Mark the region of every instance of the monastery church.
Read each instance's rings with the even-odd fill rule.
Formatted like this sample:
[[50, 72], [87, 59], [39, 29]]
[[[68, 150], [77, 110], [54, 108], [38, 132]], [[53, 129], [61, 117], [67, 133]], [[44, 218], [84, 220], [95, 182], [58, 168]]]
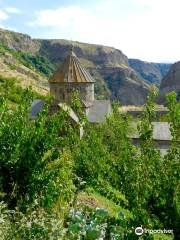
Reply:
[[[111, 105], [110, 100], [96, 100], [94, 96], [94, 87], [95, 81], [87, 70], [80, 62], [78, 58], [73, 51], [72, 46], [69, 53], [52, 77], [50, 78], [49, 83], [50, 87], [50, 91], [54, 98], [54, 101], [50, 111], [54, 113], [60, 109], [66, 110], [69, 105], [71, 101], [72, 94], [74, 91], [78, 91], [79, 97], [88, 120], [91, 123], [102, 123], [106, 121], [106, 116], [110, 114], [112, 110], [111, 109]], [[30, 115], [31, 118], [34, 118], [37, 114], [43, 107], [44, 104], [42, 100], [34, 100], [32, 107], [32, 111]], [[70, 117], [76, 119], [78, 118], [71, 108]]]

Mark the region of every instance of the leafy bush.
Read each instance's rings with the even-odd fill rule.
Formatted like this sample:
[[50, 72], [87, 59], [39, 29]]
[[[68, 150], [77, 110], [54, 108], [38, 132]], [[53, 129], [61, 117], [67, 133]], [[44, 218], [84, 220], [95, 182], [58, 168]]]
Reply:
[[110, 217], [108, 212], [106, 209], [102, 208], [97, 208], [93, 210], [87, 207], [83, 207], [85, 208], [81, 208], [71, 209], [67, 220], [67, 233], [66, 238], [74, 240], [77, 239], [98, 240], [103, 239], [118, 240], [126, 238], [128, 236], [128, 232], [127, 228], [128, 224], [128, 220], [124, 214], [124, 213], [119, 212], [119, 218], [117, 219]]
[[[25, 94], [26, 90], [22, 88], [17, 78], [13, 77], [6, 77], [0, 76], [0, 98], [3, 99], [3, 98], [10, 102], [11, 103], [16, 104], [20, 104], [23, 96]], [[48, 98], [48, 97], [42, 95], [35, 92], [32, 92], [32, 96], [34, 100], [36, 98], [40, 99], [44, 99], [44, 100]]]
[[49, 239], [55, 240], [63, 236], [65, 232], [65, 229], [63, 229], [63, 225], [62, 220], [61, 221], [57, 215], [58, 214], [49, 213], [45, 212], [43, 208], [39, 209], [34, 207], [35, 208], [27, 209], [26, 215], [18, 210], [17, 209], [12, 211], [8, 210], [6, 205], [4, 203], [0, 203], [0, 234], [1, 232], [0, 239], [3, 240], [17, 240], [22, 239], [20, 240], [42, 239], [42, 240]]
[[[107, 118], [107, 122], [101, 125], [91, 125], [86, 122], [76, 95], [72, 107], [77, 111], [81, 121], [84, 125], [85, 131], [83, 138], [79, 139], [76, 129], [69, 120], [68, 113], [60, 111], [52, 116], [48, 114], [49, 102], [33, 121], [29, 119], [30, 104], [33, 97], [30, 91], [23, 91], [20, 103], [17, 108], [9, 110], [6, 99], [2, 98], [0, 108], [0, 198], [7, 203], [7, 208], [4, 204], [0, 204], [0, 220], [0, 231], [7, 229], [3, 232], [2, 239], [38, 239], [95, 239], [138, 239], [134, 232], [134, 227], [141, 226], [151, 229], [165, 228], [174, 230], [175, 239], [179, 239], [180, 207], [179, 185], [180, 181], [179, 169], [180, 149], [179, 145], [180, 113], [180, 106], [177, 102], [175, 94], [168, 95], [167, 104], [170, 111], [168, 117], [173, 140], [167, 155], [164, 158], [154, 144], [153, 135], [154, 101], [157, 92], [153, 89], [144, 108], [143, 115], [138, 127], [140, 138], [140, 147], [135, 147], [129, 138], [131, 127], [131, 120], [128, 115], [119, 113], [117, 104], [114, 107], [113, 114]], [[77, 204], [77, 196], [81, 190], [85, 191], [92, 188], [100, 195], [131, 213], [132, 217], [128, 218], [122, 212], [118, 218], [114, 218], [104, 209], [92, 209]], [[152, 235], [144, 234], [141, 239], [153, 239]]]
[[[67, 114], [60, 112], [49, 118], [48, 113], [48, 106], [45, 106], [43, 110], [36, 119], [31, 121], [29, 117], [31, 97], [31, 93], [27, 91], [22, 97], [22, 102], [18, 108], [9, 112], [5, 101], [1, 104], [0, 125], [0, 167], [0, 191], [5, 194], [5, 198], [10, 206], [16, 206], [17, 202], [26, 197], [31, 201], [38, 195], [42, 196], [44, 204], [49, 205], [54, 202], [54, 198], [62, 197], [62, 199], [66, 200], [70, 197], [73, 186], [71, 178], [71, 169], [73, 165], [73, 162], [70, 151], [67, 146], [72, 144], [73, 138], [76, 134], [70, 124], [68, 128]], [[63, 138], [59, 137], [59, 133], [61, 130], [68, 132], [67, 134], [71, 134], [71, 138]]]

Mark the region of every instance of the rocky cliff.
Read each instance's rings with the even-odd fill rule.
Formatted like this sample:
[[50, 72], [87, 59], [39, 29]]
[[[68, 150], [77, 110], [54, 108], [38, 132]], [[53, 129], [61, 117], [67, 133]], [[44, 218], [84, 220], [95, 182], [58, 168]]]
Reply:
[[[136, 105], [143, 104], [147, 95], [149, 86], [148, 81], [158, 83], [161, 76], [162, 72], [167, 70], [160, 70], [161, 66], [156, 67], [152, 64], [147, 63], [137, 60], [128, 60], [127, 56], [123, 54], [123, 52], [115, 48], [98, 45], [67, 41], [68, 40], [53, 40], [33, 39], [25, 34], [17, 33], [4, 30], [0, 30], [0, 44], [10, 49], [9, 54], [17, 61], [21, 63], [21, 68], [24, 66], [29, 68], [37, 74], [41, 74], [46, 81], [45, 85], [47, 86], [47, 79], [62, 61], [69, 51], [72, 43], [74, 47], [74, 51], [80, 60], [91, 73], [96, 81], [95, 86], [96, 98], [108, 98], [120, 100], [123, 105]], [[35, 81], [38, 88], [40, 82], [42, 86], [42, 79], [41, 81]], [[15, 66], [11, 66], [11, 68], [16, 68], [16, 72], [19, 68]], [[17, 51], [18, 56], [15, 55]]]
[[[80, 60], [85, 66], [96, 80], [95, 89], [97, 98], [109, 97], [114, 100], [115, 99], [120, 101], [124, 105], [132, 104], [133, 105], [143, 104], [147, 95], [148, 91], [148, 84], [144, 80], [139, 78], [136, 73], [128, 64], [128, 58], [121, 51], [114, 48], [105, 46], [73, 42], [74, 51]], [[72, 43], [66, 40], [41, 40], [40, 54], [46, 57], [57, 66], [62, 62], [64, 58], [68, 53]]]
[[105, 80], [111, 92], [111, 98], [114, 100], [118, 99], [122, 105], [142, 105], [144, 102], [147, 96], [149, 88], [149, 84], [145, 81], [141, 81], [138, 77], [135, 71], [129, 67], [118, 67], [114, 68], [106, 67], [107, 68], [100, 69], [101, 74]]
[[6, 30], [0, 28], [0, 44], [2, 44], [6, 46], [11, 49], [15, 49], [14, 50], [27, 52], [36, 53], [39, 51], [40, 46], [40, 42], [31, 38], [31, 37], [25, 34], [19, 33], [14, 32]]
[[[53, 40], [33, 39], [25, 34], [17, 33], [4, 30], [0, 30], [0, 43], [8, 52], [8, 53], [16, 64], [6, 63], [6, 56], [4, 54], [2, 58], [4, 64], [11, 65], [9, 70], [6, 69], [6, 73], [8, 72], [15, 73], [10, 69], [14, 69], [16, 73], [21, 74], [23, 68], [30, 68], [30, 70], [27, 75], [32, 77], [33, 75], [32, 71], [35, 71], [35, 74], [43, 74], [45, 82], [44, 86], [47, 86], [47, 79], [50, 75], [63, 60], [68, 53], [72, 43], [74, 47], [74, 51], [80, 60], [91, 73], [96, 81], [95, 86], [95, 90], [96, 98], [108, 98], [120, 100], [121, 104], [131, 104], [136, 105], [144, 102], [148, 92], [148, 84], [143, 79], [139, 78], [137, 73], [129, 66], [128, 59], [121, 51], [111, 47], [67, 41], [68, 40]], [[42, 83], [42, 79], [38, 81], [38, 77], [36, 75], [36, 87], [41, 89]], [[24, 70], [23, 74], [26, 74]], [[28, 78], [27, 79], [26, 83], [28, 82]]]
[[179, 101], [180, 99], [180, 61], [172, 65], [169, 71], [166, 76], [162, 79], [160, 87], [159, 96], [159, 101], [160, 103], [164, 103], [165, 101], [165, 95], [169, 92], [173, 91], [177, 92], [178, 98]]
[[137, 72], [139, 77], [146, 80], [150, 83], [155, 83], [159, 88], [162, 79], [167, 73], [169, 70], [172, 64], [159, 63], [155, 63], [147, 62], [136, 59], [129, 59], [129, 65]]
[[[33, 90], [41, 94], [47, 94], [49, 90], [48, 83], [48, 79], [45, 75], [41, 73], [37, 67], [38, 66], [38, 62], [35, 63], [35, 65], [33, 64], [32, 59], [34, 57], [33, 61], [37, 61], [38, 58], [32, 55], [39, 50], [38, 49], [39, 43], [32, 40], [29, 36], [22, 34], [11, 32], [4, 30], [0, 30], [0, 76], [5, 77], [15, 77], [18, 83], [21, 87], [25, 88], [32, 85]], [[43, 66], [41, 63], [41, 69]]]

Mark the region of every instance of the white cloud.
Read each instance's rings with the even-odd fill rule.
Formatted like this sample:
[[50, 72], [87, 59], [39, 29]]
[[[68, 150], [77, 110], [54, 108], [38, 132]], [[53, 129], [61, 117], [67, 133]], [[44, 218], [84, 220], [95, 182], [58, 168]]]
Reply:
[[18, 14], [22, 13], [21, 12], [20, 10], [14, 7], [8, 7], [4, 9], [6, 10], [5, 11], [9, 13]]
[[2, 10], [0, 10], [0, 28], [5, 29], [4, 24], [3, 26], [2, 22], [8, 19], [9, 18], [7, 14], [7, 13]]
[[75, 6], [71, 6], [67, 7], [59, 8], [55, 10], [43, 10], [37, 13], [37, 19], [34, 21], [29, 23], [30, 26], [55, 27], [63, 27], [72, 26], [78, 24], [87, 19], [91, 18], [91, 17], [87, 11], [79, 7]]
[[13, 9], [10, 10], [10, 8], [8, 12], [6, 8], [5, 10], [0, 10], [0, 28], [8, 30], [17, 31], [17, 29], [13, 27], [8, 26], [6, 25], [5, 27], [4, 22], [9, 19], [9, 15], [6, 13], [9, 12], [10, 14], [10, 11], [14, 11], [15, 14], [15, 9], [11, 10]]
[[0, 10], [0, 19], [1, 21], [4, 20], [8, 19], [8, 16], [6, 12], [2, 10]]
[[98, 4], [93, 8], [86, 9], [81, 7], [75, 6], [61, 7], [55, 10], [49, 9], [38, 12], [35, 20], [27, 24], [33, 27], [43, 27], [49, 29], [49, 38], [67, 38], [80, 41], [107, 45], [119, 48], [129, 56], [151, 61], [176, 60], [180, 59], [180, 34], [179, 30], [180, 14], [179, 15], [180, 4], [180, 0], [127, 0], [125, 3], [124, 0], [105, 0]]

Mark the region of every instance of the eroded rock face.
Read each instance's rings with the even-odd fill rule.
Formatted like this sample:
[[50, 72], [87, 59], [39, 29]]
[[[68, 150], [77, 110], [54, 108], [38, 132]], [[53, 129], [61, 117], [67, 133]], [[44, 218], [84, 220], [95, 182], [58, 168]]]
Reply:
[[153, 83], [157, 85], [158, 86], [160, 86], [161, 81], [164, 76], [166, 75], [170, 68], [172, 64], [162, 63], [155, 63], [147, 62], [136, 59], [129, 59], [129, 64], [138, 74], [141, 78], [146, 80], [150, 83]]
[[28, 35], [14, 32], [5, 30], [4, 29], [0, 29], [0, 40], [1, 44], [2, 44], [6, 46], [11, 49], [23, 51], [28, 52], [35, 53], [39, 51], [40, 44], [39, 41], [35, 40], [34, 40], [29, 36]]
[[[0, 42], [4, 45], [11, 49], [18, 50], [32, 54], [36, 55], [40, 55], [47, 58], [52, 65], [55, 69], [62, 63], [64, 59], [68, 54], [72, 44], [73, 43], [74, 48], [73, 50], [79, 59], [81, 63], [86, 67], [93, 76], [96, 82], [95, 85], [95, 90], [96, 98], [105, 99], [110, 98], [113, 100], [120, 100], [123, 105], [134, 105], [143, 104], [146, 97], [148, 93], [148, 86], [147, 82], [137, 75], [137, 74], [129, 65], [127, 56], [123, 54], [120, 50], [110, 47], [99, 45], [76, 42], [73, 42], [66, 40], [50, 40], [32, 39], [28, 35], [19, 33], [12, 32], [0, 29]], [[25, 73], [22, 67], [18, 71]]]
[[[133, 69], [129, 67], [128, 62], [128, 58], [119, 50], [112, 48], [103, 46], [95, 45], [80, 43], [74, 43], [74, 51], [77, 56], [82, 62], [86, 68], [88, 68], [91, 73], [94, 72], [96, 76], [100, 76], [101, 79], [104, 79], [105, 85], [108, 89], [110, 93], [109, 97], [113, 100], [120, 100], [121, 104], [126, 105], [139, 105], [144, 104], [145, 100], [147, 96], [149, 87], [147, 82], [140, 78]], [[69, 52], [70, 46], [70, 42], [63, 40], [42, 40], [42, 43], [40, 51], [42, 55], [46, 54], [47, 57], [57, 65], [60, 61], [61, 63], [65, 57]], [[96, 83], [95, 86], [96, 89]]]
[[159, 95], [159, 99], [158, 102], [160, 103], [164, 103], [165, 101], [165, 95], [170, 92], [173, 91], [177, 92], [178, 96], [180, 93], [180, 61], [176, 63], [172, 65], [172, 66], [167, 74], [162, 80], [160, 87]]
[[145, 81], [141, 81], [138, 77], [134, 70], [128, 67], [126, 68], [109, 68], [101, 69], [101, 73], [108, 85], [110, 89], [112, 94], [111, 95], [112, 100], [116, 100], [118, 99], [122, 105], [140, 105], [144, 104], [145, 101], [148, 94], [149, 89], [149, 85]]
[[[114, 48], [99, 45], [82, 43], [77, 42], [73, 42], [74, 49], [73, 50], [76, 54], [78, 58], [83, 58], [87, 60], [92, 62], [96, 67], [101, 66], [112, 66], [116, 67], [122, 65], [122, 64], [127, 65], [128, 65], [128, 60], [127, 56], [122, 53], [121, 51]], [[67, 55], [71, 46], [71, 41], [61, 40], [40, 40], [41, 44], [40, 53], [47, 56], [50, 60], [55, 62], [56, 64], [63, 61], [63, 60]]]

